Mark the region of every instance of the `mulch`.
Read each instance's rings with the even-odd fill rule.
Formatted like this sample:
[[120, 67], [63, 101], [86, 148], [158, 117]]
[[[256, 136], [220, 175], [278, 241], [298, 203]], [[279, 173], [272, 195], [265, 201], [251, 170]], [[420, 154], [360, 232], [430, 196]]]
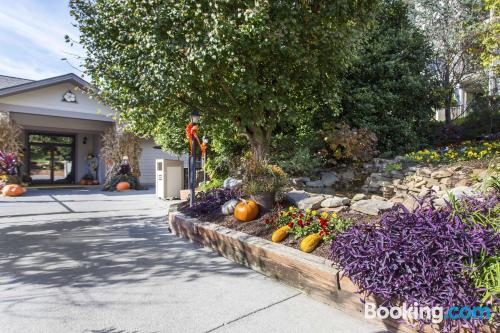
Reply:
[[[277, 227], [269, 223], [273, 213], [272, 211], [260, 215], [257, 219], [249, 222], [242, 222], [238, 221], [232, 216], [226, 216], [218, 212], [211, 214], [195, 216], [201, 221], [214, 223], [225, 227], [231, 229], [262, 238], [271, 241], [272, 233]], [[363, 221], [367, 221], [373, 218], [356, 212], [342, 212], [337, 215], [343, 218], [348, 218], [358, 223]], [[330, 248], [331, 244], [323, 241], [311, 254], [324, 258], [329, 259], [330, 255]], [[286, 239], [279, 243], [299, 250], [299, 245], [302, 238], [295, 239], [291, 234]], [[179, 207], [180, 211], [188, 215], [191, 215], [186, 204]], [[281, 209], [287, 209], [288, 207], [282, 205]]]

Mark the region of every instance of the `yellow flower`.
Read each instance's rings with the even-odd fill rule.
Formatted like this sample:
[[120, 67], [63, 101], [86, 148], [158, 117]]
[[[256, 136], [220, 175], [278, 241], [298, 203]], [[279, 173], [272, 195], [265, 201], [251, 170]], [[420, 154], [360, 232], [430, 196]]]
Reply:
[[331, 216], [334, 218], [337, 218], [337, 213], [335, 212], [333, 212]]
[[290, 212], [294, 210], [294, 207], [292, 206], [291, 205], [288, 209]]
[[316, 216], [317, 215], [317, 211], [315, 210], [314, 210], [311, 212], [313, 216]]
[[323, 218], [327, 218], [328, 217], [328, 213], [326, 212], [322, 212], [321, 217]]
[[311, 211], [312, 210], [308, 208], [304, 211], [307, 213], [310, 213]]

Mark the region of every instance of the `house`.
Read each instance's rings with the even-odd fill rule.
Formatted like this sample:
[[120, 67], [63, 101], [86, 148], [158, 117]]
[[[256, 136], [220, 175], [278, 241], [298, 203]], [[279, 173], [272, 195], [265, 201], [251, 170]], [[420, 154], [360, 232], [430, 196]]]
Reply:
[[[104, 162], [98, 157], [101, 146], [101, 136], [105, 130], [116, 125], [114, 118], [115, 112], [86, 94], [91, 84], [74, 74], [70, 74], [39, 80], [32, 80], [0, 75], [0, 112], [16, 122], [22, 128], [24, 144], [24, 172], [32, 177], [34, 184], [76, 184], [88, 171], [93, 171], [102, 184], [104, 180], [105, 169]], [[141, 140], [142, 154], [140, 161], [141, 184], [155, 184], [155, 159], [183, 159], [187, 167], [186, 156], [180, 156], [157, 149], [153, 140]]]

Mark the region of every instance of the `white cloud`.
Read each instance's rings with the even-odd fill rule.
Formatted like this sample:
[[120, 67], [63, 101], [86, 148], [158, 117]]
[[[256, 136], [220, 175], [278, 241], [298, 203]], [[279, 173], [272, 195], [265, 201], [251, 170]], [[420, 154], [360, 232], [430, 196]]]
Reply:
[[67, 1], [58, 0], [44, 1], [22, 0], [0, 0], [0, 41], [2, 45], [0, 49], [0, 74], [38, 79], [66, 73], [72, 71], [71, 67], [59, 60], [64, 57], [69, 59], [72, 64], [78, 66], [80, 62], [77, 57], [84, 54], [83, 49], [78, 45], [72, 47], [65, 42], [64, 37], [67, 34], [74, 39], [78, 36], [78, 30], [72, 26]]
[[0, 56], [0, 75], [5, 75], [36, 80], [43, 79], [60, 75], [67, 73], [67, 71], [55, 70], [49, 66], [45, 66], [41, 63], [23, 62], [18, 61], [10, 59], [6, 57]]

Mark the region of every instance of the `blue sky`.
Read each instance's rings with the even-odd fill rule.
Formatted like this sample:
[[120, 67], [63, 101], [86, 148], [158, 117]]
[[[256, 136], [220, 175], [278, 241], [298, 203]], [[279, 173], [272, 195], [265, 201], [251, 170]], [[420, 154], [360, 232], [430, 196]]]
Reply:
[[79, 62], [78, 57], [83, 55], [83, 49], [78, 45], [72, 47], [65, 43], [64, 36], [68, 35], [76, 40], [78, 36], [78, 30], [70, 24], [74, 21], [69, 14], [68, 0], [0, 0], [0, 75], [7, 75], [31, 79], [40, 79], [65, 74], [71, 72], [81, 76], [81, 73], [59, 59], [65, 57], [74, 65], [78, 67]]

